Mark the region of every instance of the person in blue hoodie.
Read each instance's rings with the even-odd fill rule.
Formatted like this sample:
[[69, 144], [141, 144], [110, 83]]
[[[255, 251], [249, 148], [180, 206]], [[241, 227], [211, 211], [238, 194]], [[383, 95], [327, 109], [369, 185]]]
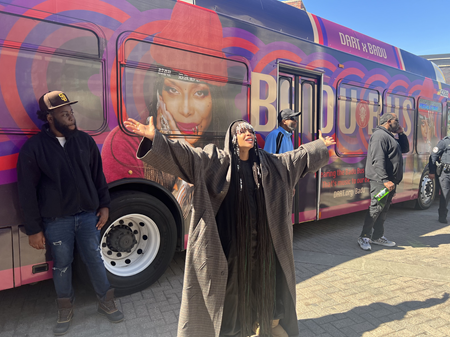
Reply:
[[298, 124], [297, 120], [297, 116], [300, 115], [300, 112], [295, 112], [290, 109], [284, 109], [278, 114], [278, 119], [279, 127], [268, 134], [265, 140], [264, 151], [275, 154], [284, 153], [293, 150], [292, 136]]
[[[370, 188], [371, 202], [364, 221], [364, 225], [361, 233], [358, 239], [358, 243], [363, 250], [371, 250], [371, 243], [389, 247], [394, 247], [396, 243], [387, 239], [384, 235], [384, 224], [391, 201], [395, 193], [396, 186], [402, 181], [403, 175], [403, 160], [402, 153], [409, 153], [409, 143], [407, 137], [403, 132], [403, 128], [400, 126], [398, 118], [394, 113], [386, 113], [380, 117], [380, 124], [375, 129], [370, 139], [367, 154], [367, 159], [365, 169], [365, 175], [370, 181]], [[377, 200], [376, 195], [386, 187], [390, 193], [385, 196], [381, 202]], [[398, 134], [398, 139], [393, 136]]]

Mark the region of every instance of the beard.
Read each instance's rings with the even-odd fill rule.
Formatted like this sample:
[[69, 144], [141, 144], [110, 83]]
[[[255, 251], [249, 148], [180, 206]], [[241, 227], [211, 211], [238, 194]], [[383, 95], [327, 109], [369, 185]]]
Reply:
[[389, 126], [389, 130], [387, 130], [393, 133], [395, 133], [399, 128], [399, 124], [398, 124], [394, 126], [392, 124]]
[[294, 132], [297, 126], [296, 124], [288, 122], [288, 123], [285, 124], [288, 129], [292, 132]]
[[71, 130], [68, 126], [64, 125], [61, 123], [55, 118], [53, 119], [54, 123], [55, 129], [62, 134], [66, 138], [68, 138], [74, 135], [78, 130], [76, 126], [76, 121], [75, 124], [75, 129]]

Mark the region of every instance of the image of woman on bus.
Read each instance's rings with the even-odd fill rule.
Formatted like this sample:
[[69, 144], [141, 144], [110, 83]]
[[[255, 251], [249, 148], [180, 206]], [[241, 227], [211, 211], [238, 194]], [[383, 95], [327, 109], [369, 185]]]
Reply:
[[439, 139], [436, 137], [436, 133], [434, 121], [434, 114], [430, 113], [426, 113], [422, 111], [419, 111], [419, 135], [417, 145], [418, 149], [418, 153], [430, 153], [432, 148], [436, 145]]
[[[149, 108], [149, 116], [155, 116], [157, 129], [166, 134], [170, 134], [174, 136], [185, 135], [184, 140], [195, 147], [201, 136], [208, 137], [203, 133], [209, 129], [212, 133], [220, 131], [220, 111], [225, 111], [226, 106], [221, 87], [217, 86], [192, 77], [186, 76], [178, 72], [165, 68], [159, 68], [170, 73], [172, 75], [159, 76], [155, 84], [156, 89]], [[186, 80], [180, 80], [183, 76]]]
[[[175, 139], [182, 139], [192, 146], [199, 147], [222, 140], [228, 123], [243, 116], [234, 105], [237, 88], [227, 84], [227, 62], [222, 51], [222, 27], [219, 19], [210, 21], [209, 12], [202, 13], [209, 18], [199, 18], [197, 10], [195, 19], [186, 19], [186, 8], [183, 12], [178, 10], [183, 4], [177, 3], [173, 10], [171, 20], [153, 40], [153, 44], [143, 43], [129, 54], [142, 63], [149, 63], [149, 70], [127, 68], [124, 73], [123, 97], [128, 117], [135, 117], [142, 123], [147, 124], [150, 116], [154, 117], [157, 129]], [[107, 183], [125, 178], [141, 178], [154, 181], [172, 192], [177, 199], [184, 197], [178, 201], [182, 207], [187, 210], [190, 193], [185, 192], [191, 188], [175, 177], [155, 169], [150, 165], [137, 159], [135, 154], [141, 139], [127, 134], [118, 126], [111, 131], [105, 140], [102, 150], [102, 159]], [[148, 96], [140, 97], [135, 88], [141, 88]], [[203, 52], [206, 47], [211, 56], [191, 52]], [[208, 31], [208, 34], [196, 34], [197, 30]], [[186, 41], [183, 44], [175, 41]], [[185, 29], [180, 29], [180, 25], [184, 26]], [[205, 25], [198, 24], [205, 21]]]

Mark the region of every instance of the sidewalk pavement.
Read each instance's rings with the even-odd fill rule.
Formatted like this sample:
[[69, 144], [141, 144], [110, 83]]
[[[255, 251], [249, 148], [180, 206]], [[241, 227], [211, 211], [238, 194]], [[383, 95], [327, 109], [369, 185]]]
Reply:
[[[297, 314], [301, 337], [316, 336], [324, 337], [419, 336], [450, 336], [450, 226], [438, 222], [437, 209], [439, 203], [435, 202], [429, 210], [417, 211], [394, 205], [389, 212], [385, 225], [385, 237], [397, 242], [397, 247], [389, 248], [373, 245], [370, 252], [362, 251], [357, 243], [365, 212], [361, 212], [311, 223], [294, 226], [294, 251], [297, 286]], [[176, 336], [184, 267], [184, 253], [176, 253], [170, 267], [160, 280], [146, 290], [118, 299], [118, 305], [125, 315], [125, 322], [112, 324], [96, 313], [95, 295], [75, 281], [77, 296], [73, 321], [67, 337], [96, 336], [163, 337]], [[51, 280], [0, 292], [0, 337], [13, 336], [52, 336], [52, 329], [56, 319], [55, 296]]]

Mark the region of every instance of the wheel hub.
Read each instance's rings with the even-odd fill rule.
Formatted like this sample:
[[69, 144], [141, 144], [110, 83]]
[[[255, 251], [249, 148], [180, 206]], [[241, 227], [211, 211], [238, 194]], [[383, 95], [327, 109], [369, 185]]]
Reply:
[[432, 187], [431, 180], [428, 180], [425, 185], [425, 194], [427, 197], [431, 197], [432, 193]]
[[424, 199], [426, 199], [431, 198], [433, 191], [433, 185], [432, 180], [427, 177], [424, 177], [423, 183], [422, 194]]
[[137, 243], [137, 241], [134, 235], [132, 230], [128, 226], [124, 225], [118, 225], [110, 230], [106, 239], [106, 242], [109, 249], [114, 252], [125, 252], [129, 253]]

